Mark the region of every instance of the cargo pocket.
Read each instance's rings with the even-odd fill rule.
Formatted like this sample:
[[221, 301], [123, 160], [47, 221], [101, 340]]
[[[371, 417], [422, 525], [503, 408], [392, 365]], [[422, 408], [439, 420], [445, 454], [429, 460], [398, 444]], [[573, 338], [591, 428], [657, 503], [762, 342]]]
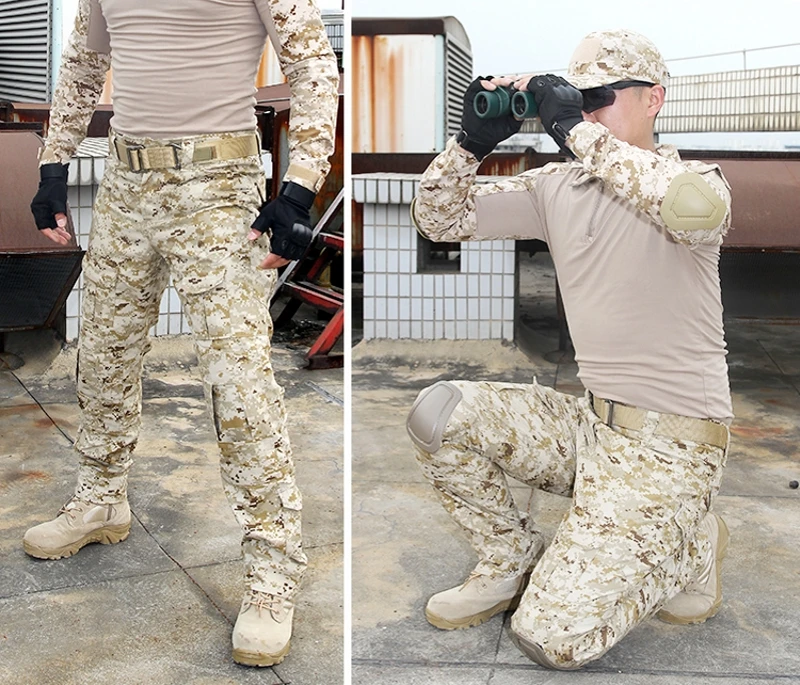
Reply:
[[218, 442], [228, 444], [232, 443], [249, 442], [253, 440], [254, 430], [249, 421], [245, 405], [238, 386], [234, 385], [211, 385], [211, 400], [213, 419]]
[[[270, 438], [277, 439], [280, 433], [282, 417], [273, 410], [270, 398], [264, 398], [260, 395], [254, 394], [235, 384], [219, 384], [210, 386], [210, 398], [215, 430], [218, 442], [224, 444], [251, 442]], [[276, 385], [276, 391], [282, 398], [283, 390]]]

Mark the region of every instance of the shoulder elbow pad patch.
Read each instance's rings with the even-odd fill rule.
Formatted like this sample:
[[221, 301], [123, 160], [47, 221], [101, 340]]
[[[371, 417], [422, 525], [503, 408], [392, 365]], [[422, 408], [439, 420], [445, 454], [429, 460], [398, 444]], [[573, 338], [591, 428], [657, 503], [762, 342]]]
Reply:
[[714, 229], [723, 222], [727, 209], [726, 204], [700, 174], [693, 172], [686, 172], [675, 177], [668, 189], [661, 207], [660, 214], [667, 228], [673, 230], [693, 231]]

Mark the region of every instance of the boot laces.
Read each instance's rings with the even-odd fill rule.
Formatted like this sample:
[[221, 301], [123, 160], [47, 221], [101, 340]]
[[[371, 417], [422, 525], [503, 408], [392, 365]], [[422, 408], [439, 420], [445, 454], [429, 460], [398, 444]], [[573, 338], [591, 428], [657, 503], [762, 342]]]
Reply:
[[260, 615], [262, 610], [267, 611], [277, 620], [281, 620], [283, 614], [288, 613], [288, 611], [293, 605], [291, 601], [283, 597], [257, 591], [252, 591], [245, 597], [243, 611], [253, 606]]
[[487, 588], [487, 576], [473, 570], [459, 589], [459, 592], [465, 589], [472, 581], [478, 581], [477, 588], [478, 592], [484, 592]]
[[77, 517], [77, 513], [75, 510], [79, 507], [80, 501], [77, 497], [73, 496], [59, 509], [58, 515], [64, 514], [69, 520], [73, 520]]

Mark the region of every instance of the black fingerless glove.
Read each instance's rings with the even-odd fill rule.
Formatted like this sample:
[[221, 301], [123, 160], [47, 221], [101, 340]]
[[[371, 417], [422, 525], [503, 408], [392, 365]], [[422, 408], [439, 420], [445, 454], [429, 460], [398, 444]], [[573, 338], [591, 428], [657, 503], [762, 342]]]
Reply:
[[480, 119], [474, 111], [474, 101], [478, 93], [485, 90], [481, 85], [481, 80], [491, 80], [492, 76], [486, 77], [479, 77], [470, 84], [465, 94], [461, 125], [462, 129], [457, 138], [458, 143], [465, 149], [473, 153], [479, 161], [495, 149], [496, 145], [519, 131], [522, 124], [511, 115], [495, 118]]
[[302, 258], [313, 238], [313, 232], [310, 226], [310, 216], [309, 211], [316, 197], [315, 193], [294, 182], [288, 181], [283, 183], [278, 196], [273, 200], [262, 205], [258, 216], [251, 227], [262, 233], [271, 230], [270, 251], [286, 259], [293, 260]]
[[572, 154], [566, 147], [565, 142], [572, 128], [584, 120], [582, 113], [583, 99], [580, 91], [570, 84], [563, 78], [548, 74], [543, 76], [534, 76], [528, 81], [527, 89], [534, 95], [543, 127], [564, 152]]
[[47, 228], [55, 229], [57, 225], [54, 214], [60, 213], [67, 214], [67, 178], [69, 164], [51, 163], [40, 166], [40, 181], [37, 192], [32, 201], [30, 206], [36, 225], [39, 230]]

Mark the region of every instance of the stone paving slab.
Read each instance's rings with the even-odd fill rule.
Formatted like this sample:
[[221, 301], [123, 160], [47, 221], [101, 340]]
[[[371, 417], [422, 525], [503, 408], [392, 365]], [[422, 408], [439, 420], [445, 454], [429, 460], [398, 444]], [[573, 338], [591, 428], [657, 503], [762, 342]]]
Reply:
[[236, 665], [230, 658], [230, 624], [182, 571], [173, 571], [132, 578], [108, 580], [84, 586], [27, 594], [0, 600], [2, 644], [0, 648], [0, 681], [6, 685], [43, 685], [53, 683], [68, 685], [171, 685], [175, 683], [200, 683], [204, 685], [250, 684], [277, 685], [283, 682], [271, 669], [251, 669]]
[[[342, 570], [342, 544], [306, 549], [309, 566], [296, 600], [291, 653], [284, 662], [271, 668], [284, 683], [303, 684], [335, 685], [342, 682], [343, 666], [343, 604], [331, 601], [331, 597], [342, 596], [343, 581]], [[232, 627], [240, 607], [242, 587], [240, 565], [238, 561], [188, 569], [188, 574], [207, 595], [209, 599], [225, 616]]]
[[[306, 371], [301, 352], [273, 349], [275, 366], [286, 395], [299, 482], [305, 496], [304, 518], [305, 546], [312, 565], [299, 600], [298, 633], [281, 671], [240, 667], [230, 660], [230, 635], [243, 592], [239, 531], [221, 488], [216, 448], [188, 338], [156, 341], [146, 360], [143, 387], [143, 425], [131, 478], [129, 497], [134, 515], [131, 535], [125, 542], [112, 546], [90, 545], [70, 559], [49, 562], [33, 560], [22, 552], [21, 537], [29, 526], [51, 518], [74, 488], [76, 460], [71, 444], [77, 433], [78, 416], [74, 380], [75, 348], [60, 353], [57, 344], [43, 351], [26, 338], [31, 354], [17, 374], [0, 373], [0, 553], [5, 561], [0, 566], [0, 682], [8, 685], [181, 684], [205, 685], [306, 683], [312, 685], [341, 682], [343, 650], [342, 619], [343, 380], [341, 370]], [[76, 606], [83, 612], [75, 621]]]
[[352, 670], [352, 685], [372, 685], [377, 682], [383, 685], [487, 685], [490, 681], [493, 670], [489, 667], [477, 668], [440, 667], [436, 669], [434, 681], [430, 669], [411, 666], [406, 667], [365, 665], [355, 664]]
[[12, 373], [0, 372], [0, 407], [15, 406], [15, 405], [29, 403], [31, 399], [29, 394], [25, 388]]

